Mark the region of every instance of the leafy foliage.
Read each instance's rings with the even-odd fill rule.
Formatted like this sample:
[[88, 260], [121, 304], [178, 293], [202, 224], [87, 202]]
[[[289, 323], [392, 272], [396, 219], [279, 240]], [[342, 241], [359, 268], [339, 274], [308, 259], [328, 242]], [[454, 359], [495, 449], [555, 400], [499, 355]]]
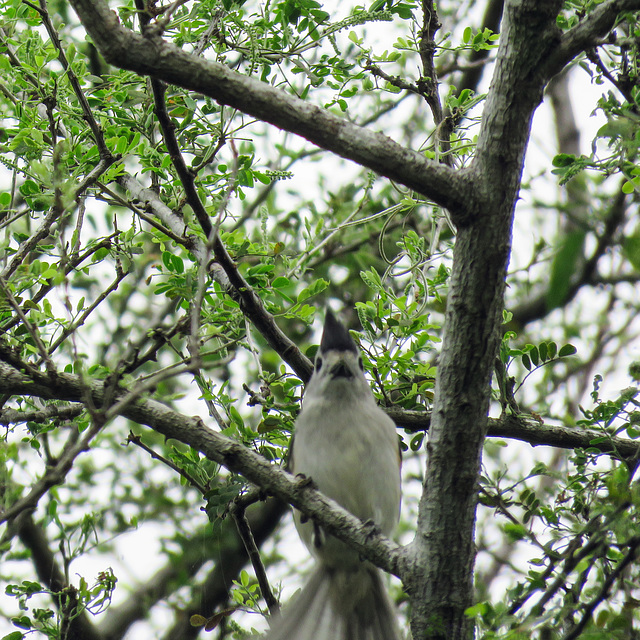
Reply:
[[[5, 530], [0, 547], [6, 569], [5, 640], [32, 637], [101, 637], [108, 607], [115, 637], [124, 637], [142, 618], [156, 636], [176, 610], [168, 638], [188, 637], [188, 620], [232, 638], [259, 624], [245, 612], [265, 613], [257, 580], [245, 570], [228, 505], [251, 494], [245, 481], [189, 447], [121, 417], [121, 408], [149, 398], [193, 416], [277, 464], [285, 462], [306, 372], [283, 363], [259, 314], [263, 312], [311, 359], [318, 339], [314, 326], [326, 305], [339, 306], [356, 334], [379, 403], [424, 417], [433, 404], [456, 233], [446, 211], [423, 196], [345, 162], [210, 98], [108, 65], [84, 35], [65, 1], [3, 0], [0, 30], [2, 191], [0, 200], [0, 363], [28, 378], [30, 385], [1, 397], [0, 493]], [[640, 432], [637, 350], [640, 229], [634, 215], [640, 186], [637, 70], [639, 13], [622, 13], [614, 36], [576, 58], [574, 76], [598, 89], [591, 107], [601, 123], [584, 150], [568, 148], [558, 130], [558, 148], [549, 155], [550, 130], [539, 132], [547, 141], [541, 174], [526, 173], [517, 214], [503, 338], [494, 379], [494, 415], [555, 425], [570, 437], [588, 433], [589, 445], [538, 453], [514, 442], [487, 440], [481, 481], [476, 605], [467, 611], [481, 638], [628, 638], [639, 629], [637, 459], [619, 453], [620, 438], [637, 443]], [[173, 44], [390, 136], [432, 159], [460, 169], [473, 162], [484, 99], [482, 70], [496, 53], [500, 25], [475, 23], [480, 3], [437, 3], [441, 29], [428, 40], [427, 2], [384, 0], [362, 5], [324, 6], [314, 0], [280, 0], [268, 3], [202, 0], [165, 6], [124, 1], [113, 6], [123, 26], [139, 31], [154, 23]], [[423, 469], [425, 432], [400, 423], [407, 469]], [[565, 2], [556, 24], [565, 32], [580, 24], [604, 2]], [[412, 531], [422, 470], [407, 477], [401, 540]], [[66, 397], [55, 384], [65, 375], [78, 377], [80, 397]], [[287, 558], [277, 545], [262, 555], [276, 571]], [[256, 539], [262, 545], [273, 529], [256, 511]], [[146, 565], [134, 581], [126, 566], [142, 553]], [[231, 257], [238, 287], [223, 268], [225, 252]], [[239, 558], [223, 577], [222, 557]], [[258, 312], [246, 306], [249, 293], [261, 302]], [[207, 235], [197, 202], [216, 233]], [[206, 596], [210, 580], [226, 595]], [[144, 597], [148, 604], [141, 610], [126, 605]]]

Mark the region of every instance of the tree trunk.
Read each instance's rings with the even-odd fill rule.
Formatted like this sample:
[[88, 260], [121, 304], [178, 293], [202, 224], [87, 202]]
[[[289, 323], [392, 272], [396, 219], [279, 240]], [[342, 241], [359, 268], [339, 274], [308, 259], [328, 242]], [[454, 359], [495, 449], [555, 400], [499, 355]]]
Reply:
[[554, 19], [562, 3], [557, 1], [537, 2], [507, 1], [495, 73], [485, 107], [476, 157], [471, 166], [474, 199], [462, 220], [452, 211], [453, 221], [459, 220], [447, 308], [442, 351], [439, 360], [434, 407], [427, 449], [428, 461], [419, 515], [418, 530], [413, 545], [415, 564], [407, 586], [412, 606], [411, 626], [414, 639], [462, 640], [473, 636], [473, 624], [463, 613], [472, 603], [473, 569], [475, 557], [474, 534], [477, 486], [490, 397], [490, 378], [499, 342], [506, 273], [511, 244], [511, 229], [532, 116], [541, 99], [546, 80], [539, 71], [542, 62], [559, 38]]

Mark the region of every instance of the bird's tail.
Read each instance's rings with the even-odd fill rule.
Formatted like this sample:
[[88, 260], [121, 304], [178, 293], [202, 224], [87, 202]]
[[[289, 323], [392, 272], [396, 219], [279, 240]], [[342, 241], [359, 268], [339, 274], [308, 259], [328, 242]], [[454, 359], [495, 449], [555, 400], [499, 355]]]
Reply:
[[340, 570], [319, 565], [304, 588], [284, 610], [282, 615], [272, 623], [272, 627], [264, 640], [400, 640], [393, 607], [382, 581], [381, 573], [374, 567], [364, 565], [354, 571]]

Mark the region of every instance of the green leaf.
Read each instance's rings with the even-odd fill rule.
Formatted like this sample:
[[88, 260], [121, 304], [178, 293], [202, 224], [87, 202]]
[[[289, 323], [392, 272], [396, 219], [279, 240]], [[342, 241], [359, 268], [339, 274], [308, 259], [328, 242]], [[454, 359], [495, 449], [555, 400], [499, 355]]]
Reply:
[[635, 190], [636, 186], [633, 181], [627, 181], [622, 184], [622, 185], [621, 189], [623, 193], [628, 195], [632, 194]]
[[41, 190], [37, 183], [30, 179], [28, 179], [19, 187], [19, 191], [26, 196], [39, 194]]
[[561, 246], [552, 263], [550, 280], [546, 298], [547, 308], [550, 310], [560, 306], [566, 299], [579, 262], [583, 255], [583, 251], [586, 234], [583, 230], [579, 230], [568, 233]]
[[44, 279], [51, 279], [55, 277], [58, 273], [57, 269], [53, 268], [48, 268], [50, 269], [47, 269], [41, 274]]
[[31, 619], [27, 615], [11, 618], [13, 625], [19, 628], [28, 629], [32, 629], [32, 624]]
[[484, 616], [488, 614], [491, 610], [491, 605], [486, 602], [482, 602], [474, 605], [468, 608], [464, 612], [465, 616], [472, 618], [479, 616]]
[[553, 158], [552, 163], [554, 167], [566, 167], [572, 165], [576, 160], [576, 156], [572, 154], [560, 153], [562, 154], [558, 154]]
[[229, 408], [229, 414], [234, 423], [235, 423], [240, 427], [244, 427], [244, 421], [242, 417], [236, 408], [232, 405]]
[[518, 523], [509, 522], [503, 525], [503, 530], [512, 541], [517, 541], [526, 538], [528, 534], [528, 531], [526, 527]]
[[372, 267], [367, 271], [361, 271], [360, 275], [362, 279], [368, 287], [374, 290], [382, 291], [383, 287], [381, 278], [375, 269]]
[[547, 355], [547, 343], [543, 342], [538, 345], [538, 350], [541, 362], [546, 362], [548, 358]]
[[258, 426], [257, 430], [259, 434], [267, 433], [273, 430], [282, 426], [282, 420], [275, 416], [266, 416], [262, 422]]
[[413, 452], [418, 451], [422, 445], [424, 438], [425, 433], [418, 433], [411, 439], [410, 443], [410, 447]]
[[622, 252], [623, 254], [636, 270], [640, 271], [640, 234], [637, 230], [634, 235], [624, 238], [622, 245]]
[[565, 344], [560, 350], [558, 354], [558, 357], [563, 358], [561, 357], [566, 357], [572, 355], [574, 355], [577, 351], [576, 347], [574, 345], [570, 344]]
[[326, 289], [329, 284], [325, 279], [319, 279], [311, 284], [310, 286], [305, 288], [298, 294], [297, 298], [297, 302], [300, 303], [320, 293]]

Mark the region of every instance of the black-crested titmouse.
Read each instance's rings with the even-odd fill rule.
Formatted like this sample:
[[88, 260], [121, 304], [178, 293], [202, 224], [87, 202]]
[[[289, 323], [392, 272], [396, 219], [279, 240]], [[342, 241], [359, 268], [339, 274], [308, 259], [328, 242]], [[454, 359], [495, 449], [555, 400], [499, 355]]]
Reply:
[[[366, 378], [359, 350], [346, 328], [327, 310], [323, 335], [315, 361], [314, 371], [305, 391], [302, 410], [295, 424], [294, 443], [289, 466], [293, 473], [302, 474], [312, 480], [319, 490], [336, 501], [363, 521], [373, 521], [386, 536], [391, 534], [398, 520], [401, 496], [399, 447], [394, 423], [377, 405]], [[310, 580], [266, 635], [267, 640], [397, 640], [399, 636], [394, 612], [379, 570], [342, 542], [327, 534], [312, 521], [295, 512], [294, 519], [299, 535], [318, 561]]]

